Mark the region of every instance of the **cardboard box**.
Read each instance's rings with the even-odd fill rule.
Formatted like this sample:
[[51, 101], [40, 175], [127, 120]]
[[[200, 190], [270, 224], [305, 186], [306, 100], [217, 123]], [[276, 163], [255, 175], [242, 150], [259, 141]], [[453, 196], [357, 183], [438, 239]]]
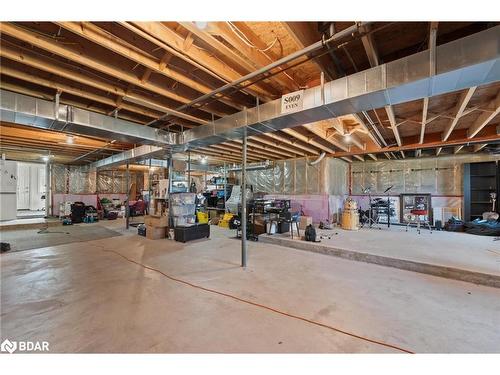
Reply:
[[148, 215], [144, 216], [144, 223], [146, 226], [161, 227], [167, 227], [168, 225], [168, 217], [166, 216], [155, 216]]
[[312, 221], [312, 217], [308, 216], [301, 216], [300, 218], [300, 222], [299, 226], [300, 230], [305, 230], [307, 226], [313, 223]]
[[146, 238], [151, 239], [153, 240], [166, 238], [166, 227], [157, 227], [146, 225]]

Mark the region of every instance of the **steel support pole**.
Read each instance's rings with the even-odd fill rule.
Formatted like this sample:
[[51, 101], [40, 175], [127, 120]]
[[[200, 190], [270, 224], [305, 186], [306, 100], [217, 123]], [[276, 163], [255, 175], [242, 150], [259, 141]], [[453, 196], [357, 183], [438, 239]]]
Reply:
[[[173, 189], [173, 157], [171, 153], [168, 160], [168, 191], [165, 198], [166, 198], [167, 205], [168, 209], [169, 224], [169, 228], [174, 228], [174, 225], [173, 212], [171, 208], [172, 207], [171, 200]], [[170, 238], [170, 231], [169, 229], [169, 234], [168, 238]]]
[[148, 216], [150, 213], [150, 209], [152, 201], [152, 175], [151, 170], [152, 160], [150, 157], [149, 161], [148, 176], [148, 203], [147, 210]]
[[125, 214], [126, 218], [126, 229], [129, 229], [130, 205], [129, 207], [130, 191], [130, 176], [129, 163], [127, 163], [126, 166], [126, 191], [127, 195], [126, 200]]
[[224, 162], [224, 176], [223, 174], [224, 182], [224, 209], [226, 209], [226, 204], [227, 198], [226, 193], [227, 195], [227, 171], [226, 162]]
[[188, 152], [188, 192], [191, 192], [191, 154], [189, 149]]
[[45, 169], [45, 187], [46, 185], [45, 192], [45, 217], [47, 218], [52, 215], [51, 214], [51, 190], [52, 192], [51, 183], [51, 165], [49, 160], [46, 164]]
[[241, 261], [242, 267], [247, 267], [247, 210], [246, 187], [246, 175], [247, 153], [247, 131], [245, 127], [243, 135], [242, 158], [242, 172], [241, 176], [242, 180], [241, 187], [242, 185], [241, 200], [241, 230], [241, 234], [242, 242], [241, 240], [242, 248]]

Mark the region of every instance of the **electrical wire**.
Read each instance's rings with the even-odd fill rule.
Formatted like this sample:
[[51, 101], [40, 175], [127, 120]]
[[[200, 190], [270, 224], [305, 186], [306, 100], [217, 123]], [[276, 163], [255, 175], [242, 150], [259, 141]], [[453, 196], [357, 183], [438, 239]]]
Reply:
[[227, 23], [230, 27], [234, 34], [247, 45], [252, 48], [253, 48], [262, 52], [265, 52], [271, 49], [275, 44], [278, 40], [276, 36], [273, 42], [268, 46], [266, 48], [262, 49], [256, 46], [247, 38], [245, 34], [238, 29], [231, 21], [227, 21]]
[[407, 349], [380, 341], [349, 332], [332, 326], [293, 314], [282, 311], [275, 308], [247, 300], [230, 294], [205, 287], [171, 276], [158, 269], [151, 267], [127, 257], [116, 251], [104, 249], [104, 247], [98, 246], [105, 252], [113, 253], [121, 257], [127, 261], [135, 264], [151, 271], [157, 272], [166, 278], [172, 281], [183, 284], [187, 286], [207, 292], [223, 296], [237, 301], [273, 312], [285, 316], [324, 328], [361, 340], [396, 350], [409, 354], [415, 354], [415, 353]]
[[[264, 49], [261, 49], [256, 46], [248, 39], [244, 33], [239, 30], [232, 22], [228, 21], [227, 22], [234, 34], [247, 45], [250, 47], [255, 49], [263, 53], [266, 57], [272, 61], [275, 59], [270, 58], [265, 52], [271, 49], [275, 44], [278, 40], [277, 36], [272, 43]], [[293, 78], [287, 73], [283, 71], [283, 74], [287, 77], [292, 81], [293, 81], [295, 85], [299, 86]]]

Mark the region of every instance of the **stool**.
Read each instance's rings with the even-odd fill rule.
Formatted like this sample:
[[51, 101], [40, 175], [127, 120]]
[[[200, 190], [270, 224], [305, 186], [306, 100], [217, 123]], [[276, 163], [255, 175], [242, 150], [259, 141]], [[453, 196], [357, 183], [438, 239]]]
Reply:
[[297, 231], [297, 235], [299, 238], [300, 240], [300, 232], [299, 227], [300, 217], [300, 213], [298, 212], [296, 212], [291, 215], [290, 219], [286, 220], [290, 225], [291, 238], [293, 239], [294, 228], [294, 224], [295, 224], [295, 228]]
[[410, 213], [412, 215], [412, 219], [414, 217], [416, 218], [413, 220], [409, 220], [406, 227], [406, 231], [408, 231], [408, 226], [409, 228], [410, 224], [416, 223], [417, 227], [418, 234], [420, 234], [420, 230], [421, 222], [424, 226], [427, 225], [430, 231], [432, 234], [432, 230], [429, 222], [426, 218], [428, 214], [427, 210], [414, 209], [410, 211]]

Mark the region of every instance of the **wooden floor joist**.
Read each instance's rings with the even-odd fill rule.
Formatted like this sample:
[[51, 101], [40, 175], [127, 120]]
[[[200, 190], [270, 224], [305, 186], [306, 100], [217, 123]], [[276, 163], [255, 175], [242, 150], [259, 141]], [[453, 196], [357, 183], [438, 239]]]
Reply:
[[[75, 63], [81, 64], [91, 69], [94, 69], [110, 76], [165, 97], [183, 103], [189, 103], [192, 99], [180, 95], [170, 90], [165, 89], [148, 82], [143, 83], [140, 78], [130, 72], [118, 67], [114, 67], [96, 58], [81, 54], [70, 48], [38, 34], [29, 31], [9, 23], [2, 23], [0, 27], [0, 31], [15, 38], [32, 45], [36, 47], [57, 55], [63, 58], [67, 58]], [[224, 116], [224, 113], [211, 111], [205, 108], [205, 110], [218, 116]]]
[[[152, 56], [146, 53], [131, 47], [108, 32], [89, 22], [55, 22], [60, 26], [69, 31], [75, 34], [125, 57], [157, 73], [174, 80], [203, 94], [211, 92], [214, 88], [202, 84], [170, 68]], [[229, 99], [219, 98], [220, 101], [238, 110], [242, 110], [243, 106]]]

